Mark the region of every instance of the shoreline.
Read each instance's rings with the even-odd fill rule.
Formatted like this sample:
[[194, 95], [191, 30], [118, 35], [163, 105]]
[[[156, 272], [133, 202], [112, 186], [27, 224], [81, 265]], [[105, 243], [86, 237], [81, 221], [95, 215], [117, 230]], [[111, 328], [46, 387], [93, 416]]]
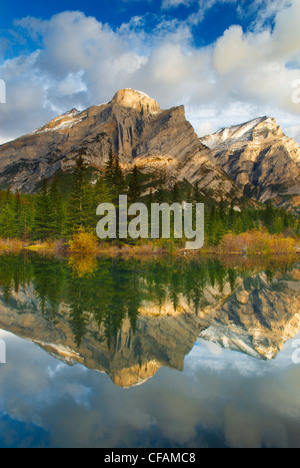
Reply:
[[16, 239], [4, 239], [0, 238], [0, 255], [9, 254], [20, 254], [30, 252], [38, 254], [42, 256], [51, 256], [65, 258], [76, 257], [125, 257], [155, 258], [164, 257], [172, 257], [189, 259], [203, 257], [232, 257], [249, 259], [254, 258], [265, 258], [272, 257], [280, 258], [285, 257], [299, 259], [300, 248], [297, 246], [292, 249], [288, 249], [279, 251], [265, 250], [264, 249], [252, 251], [251, 249], [245, 250], [225, 250], [220, 246], [216, 247], [206, 246], [198, 250], [187, 250], [183, 248], [177, 248], [173, 246], [172, 250], [166, 247], [150, 244], [131, 245], [127, 244], [121, 245], [116, 245], [100, 244], [95, 249], [88, 251], [73, 251], [68, 247], [68, 243], [62, 240], [56, 241], [32, 242]]

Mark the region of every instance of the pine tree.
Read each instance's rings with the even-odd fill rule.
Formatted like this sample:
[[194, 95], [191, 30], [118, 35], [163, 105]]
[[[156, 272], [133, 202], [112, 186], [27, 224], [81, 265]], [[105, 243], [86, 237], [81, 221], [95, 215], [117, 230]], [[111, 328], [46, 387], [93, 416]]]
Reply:
[[8, 203], [6, 203], [2, 209], [1, 211], [0, 220], [0, 236], [4, 238], [11, 238], [16, 237], [16, 223], [15, 212], [12, 206]]
[[274, 233], [274, 223], [275, 215], [273, 206], [271, 202], [269, 201], [268, 200], [266, 207], [264, 215], [264, 223], [270, 233]]
[[97, 202], [95, 196], [95, 189], [91, 184], [87, 184], [84, 188], [83, 197], [82, 204], [83, 202], [83, 210], [82, 225], [85, 227], [92, 228], [90, 229], [95, 229], [97, 223], [96, 220], [96, 216]]
[[87, 173], [87, 169], [84, 162], [83, 156], [81, 153], [76, 162], [76, 165], [73, 176], [73, 182], [70, 196], [67, 209], [67, 231], [68, 235], [72, 234], [75, 229], [84, 226], [84, 195], [87, 184], [86, 177]]
[[109, 187], [112, 187], [114, 182], [115, 161], [115, 156], [113, 152], [112, 147], [109, 152], [109, 157], [107, 162], [105, 165], [105, 179]]
[[36, 201], [34, 224], [33, 228], [34, 238], [37, 239], [43, 240], [47, 238], [50, 232], [49, 223], [50, 220], [49, 215], [49, 204], [48, 187], [48, 183], [45, 177], [43, 180], [41, 189]]
[[230, 207], [228, 216], [227, 225], [227, 229], [228, 231], [232, 231], [234, 226], [236, 215], [236, 213], [234, 209], [234, 205], [233, 202], [232, 202]]
[[215, 232], [216, 218], [216, 210], [214, 204], [211, 209], [210, 213], [207, 220], [206, 226], [208, 243], [209, 245], [213, 245], [214, 243]]
[[115, 188], [117, 196], [121, 195], [126, 193], [127, 189], [127, 186], [125, 178], [119, 162], [119, 158], [118, 155], [115, 159], [115, 164], [113, 178], [113, 184]]
[[128, 198], [130, 203], [134, 203], [138, 202], [141, 196], [142, 192], [142, 188], [139, 179], [139, 175], [138, 170], [136, 166], [135, 165], [132, 173], [131, 178], [129, 185], [128, 196]]
[[173, 203], [181, 203], [182, 201], [180, 191], [180, 187], [178, 182], [176, 182], [173, 187], [172, 190], [171, 198]]
[[114, 204], [118, 207], [119, 196], [127, 192], [127, 186], [125, 178], [122, 170], [120, 164], [119, 157], [115, 155], [111, 148], [109, 155], [108, 163], [107, 161], [105, 168], [105, 180], [113, 199]]
[[196, 203], [201, 203], [203, 200], [202, 194], [201, 194], [199, 186], [199, 182], [198, 181], [194, 184], [192, 192], [193, 201]]
[[19, 237], [23, 237], [24, 233], [24, 227], [22, 221], [22, 206], [21, 197], [19, 191], [17, 191], [15, 198], [15, 216], [16, 232], [16, 236]]
[[62, 236], [64, 227], [65, 215], [62, 195], [59, 187], [58, 178], [56, 174], [50, 187], [49, 194], [49, 233], [53, 238], [57, 239]]

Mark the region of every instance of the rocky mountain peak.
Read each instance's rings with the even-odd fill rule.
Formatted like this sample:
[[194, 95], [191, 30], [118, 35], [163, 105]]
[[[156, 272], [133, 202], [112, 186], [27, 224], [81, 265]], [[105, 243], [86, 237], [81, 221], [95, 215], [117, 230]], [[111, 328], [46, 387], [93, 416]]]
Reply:
[[71, 128], [82, 120], [81, 116], [81, 112], [74, 108], [73, 109], [55, 118], [47, 124], [34, 132], [30, 135], [33, 135], [37, 133], [40, 133], [52, 131], [58, 131], [66, 130], [70, 128]]
[[125, 107], [133, 108], [148, 114], [152, 113], [156, 113], [162, 110], [161, 109], [157, 102], [142, 92], [127, 88], [118, 91], [115, 95], [111, 102], [116, 103]]
[[274, 118], [268, 117], [262, 117], [242, 124], [222, 129], [215, 133], [202, 138], [199, 140], [213, 152], [215, 161], [237, 184], [249, 196], [264, 202], [271, 198], [278, 205], [288, 209], [299, 210], [298, 199], [300, 192], [300, 148], [294, 140], [286, 136]]
[[191, 124], [186, 120], [184, 106], [162, 110], [157, 102], [142, 92], [131, 89], [124, 89], [117, 92], [110, 102], [81, 111], [74, 109], [56, 118], [43, 127], [16, 140], [0, 146], [0, 187], [5, 188], [10, 186], [11, 190], [26, 193], [33, 193], [39, 188], [43, 178], [50, 179], [59, 172], [68, 176], [74, 169], [78, 155], [84, 153], [85, 161], [94, 171], [103, 172], [111, 150], [118, 155], [122, 169], [128, 174], [135, 165], [142, 172], [161, 184], [166, 189], [173, 187], [174, 183], [186, 180], [192, 183], [198, 183], [203, 195], [218, 201], [223, 200], [244, 200], [242, 192], [228, 176], [214, 164], [212, 152], [200, 142]]
[[281, 138], [285, 136], [281, 127], [280, 127], [275, 119], [270, 117], [265, 117], [261, 119], [261, 120], [254, 128], [252, 132], [252, 139], [255, 140], [260, 140], [277, 137], [277, 138]]
[[220, 148], [226, 148], [234, 144], [243, 146], [251, 142], [256, 142], [260, 143], [264, 140], [277, 137], [278, 138], [282, 138], [285, 136], [281, 128], [277, 123], [275, 119], [270, 117], [263, 117], [257, 118], [239, 125], [235, 125], [230, 127], [226, 127], [221, 129], [215, 133], [201, 138], [201, 142], [213, 150]]

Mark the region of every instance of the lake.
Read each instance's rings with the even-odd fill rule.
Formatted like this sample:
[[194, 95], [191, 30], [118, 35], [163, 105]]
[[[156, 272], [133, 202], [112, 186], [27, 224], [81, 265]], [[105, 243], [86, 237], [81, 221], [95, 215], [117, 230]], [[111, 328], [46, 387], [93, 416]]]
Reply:
[[186, 259], [167, 258], [137, 259], [107, 258], [85, 258], [53, 259], [30, 254], [0, 256], [0, 340], [6, 351], [6, 364], [0, 364], [0, 447], [98, 447], [115, 448], [282, 447], [300, 447], [300, 263], [275, 259], [212, 258]]

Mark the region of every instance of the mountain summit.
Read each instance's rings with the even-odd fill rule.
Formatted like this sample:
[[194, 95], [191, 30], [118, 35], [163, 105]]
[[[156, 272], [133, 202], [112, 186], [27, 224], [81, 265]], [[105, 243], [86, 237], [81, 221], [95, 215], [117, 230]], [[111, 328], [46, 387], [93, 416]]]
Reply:
[[0, 146], [0, 187], [5, 188], [10, 186], [12, 190], [28, 193], [36, 192], [44, 178], [51, 179], [55, 173], [67, 174], [72, 172], [79, 155], [83, 155], [87, 165], [97, 172], [103, 172], [111, 150], [118, 156], [122, 169], [129, 173], [135, 165], [153, 181], [152, 186], [170, 189], [176, 182], [187, 181], [192, 184], [197, 183], [203, 197], [217, 201], [223, 200], [238, 205], [243, 205], [246, 196], [262, 202], [272, 198], [279, 206], [297, 210], [300, 203], [300, 148], [293, 140], [285, 136], [281, 128], [273, 118], [267, 117], [258, 118], [246, 123], [223, 129], [213, 134], [199, 139], [190, 123], [186, 120], [184, 106], [178, 106], [164, 111], [156, 101], [142, 92], [131, 89], [124, 89], [117, 92], [110, 102], [81, 111], [73, 109], [54, 119], [43, 127], [14, 141]]
[[147, 95], [142, 92], [127, 88], [117, 92], [111, 102], [116, 103], [125, 107], [132, 108], [144, 113], [149, 114], [162, 111], [161, 109], [155, 100], [154, 100]]
[[300, 205], [300, 149], [295, 141], [287, 137], [274, 118], [262, 117], [240, 125], [222, 129], [212, 135], [201, 138], [201, 142], [209, 147], [213, 153], [215, 162], [230, 176], [247, 195], [263, 202], [272, 199], [277, 205], [295, 209]]

